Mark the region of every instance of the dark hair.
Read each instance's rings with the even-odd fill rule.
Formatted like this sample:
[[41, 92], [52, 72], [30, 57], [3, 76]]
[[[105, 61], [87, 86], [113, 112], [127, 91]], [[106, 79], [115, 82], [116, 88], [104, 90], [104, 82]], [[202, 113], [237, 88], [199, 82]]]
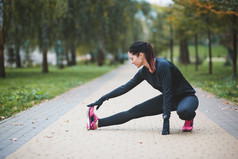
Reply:
[[150, 43], [146, 42], [137, 41], [135, 42], [130, 46], [129, 51], [131, 53], [134, 55], [140, 56], [139, 55], [139, 53], [144, 53], [146, 57], [146, 59], [151, 68], [151, 69], [154, 73], [155, 69], [155, 64], [154, 57], [155, 59], [154, 51]]

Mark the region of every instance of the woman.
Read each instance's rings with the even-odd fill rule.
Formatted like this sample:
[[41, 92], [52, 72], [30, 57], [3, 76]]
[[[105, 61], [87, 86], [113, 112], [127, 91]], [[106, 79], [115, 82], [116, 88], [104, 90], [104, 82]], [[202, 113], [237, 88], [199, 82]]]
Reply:
[[[176, 111], [180, 118], [186, 121], [181, 131], [192, 131], [194, 118], [196, 114], [195, 110], [197, 109], [198, 105], [198, 99], [195, 95], [195, 91], [193, 88], [183, 76], [177, 67], [165, 59], [161, 58], [155, 58], [152, 46], [148, 42], [144, 42], [136, 41], [131, 45], [129, 49], [128, 54], [132, 63], [138, 67], [143, 66], [135, 75], [130, 81], [107, 94], [101, 97], [100, 99], [93, 103], [88, 105], [89, 109], [88, 116], [89, 121], [86, 128], [93, 130], [99, 127], [109, 126], [124, 123], [132, 119], [148, 116], [162, 114], [163, 120], [163, 126], [162, 135], [170, 134], [170, 129], [169, 122], [171, 111]], [[106, 118], [99, 119], [94, 113], [94, 106], [97, 106], [96, 110], [101, 106], [104, 101], [121, 95], [127, 92], [143, 81], [145, 80], [154, 88], [160, 91], [162, 94], [142, 103], [135, 106], [129, 110], [124, 112], [119, 113]]]

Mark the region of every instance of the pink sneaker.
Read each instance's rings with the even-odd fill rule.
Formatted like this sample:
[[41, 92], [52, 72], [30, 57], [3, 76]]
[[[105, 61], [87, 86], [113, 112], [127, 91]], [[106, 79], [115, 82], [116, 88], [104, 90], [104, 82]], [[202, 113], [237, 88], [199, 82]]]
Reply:
[[189, 121], [186, 120], [184, 125], [182, 129], [183, 132], [191, 132], [193, 128], [193, 119]]
[[88, 111], [88, 118], [87, 129], [89, 130], [93, 130], [97, 129], [96, 125], [96, 121], [97, 122], [99, 118], [94, 114], [94, 107], [90, 107]]

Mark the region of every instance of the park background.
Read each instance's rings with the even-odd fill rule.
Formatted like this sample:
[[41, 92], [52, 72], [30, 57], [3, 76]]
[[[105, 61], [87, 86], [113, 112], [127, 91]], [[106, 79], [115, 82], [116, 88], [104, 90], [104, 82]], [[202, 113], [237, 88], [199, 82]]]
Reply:
[[167, 3], [152, 3], [140, 0], [86, 0], [82, 1], [74, 0], [40, 0], [36, 1], [28, 0], [0, 0], [0, 99], [0, 120], [6, 119], [43, 101], [51, 99], [74, 87], [81, 85], [119, 66], [128, 60], [127, 53], [129, 47], [135, 40], [146, 41], [151, 43], [157, 56], [166, 58], [177, 65], [184, 75], [193, 86], [201, 88], [212, 93], [217, 97], [227, 99], [229, 103], [238, 105], [237, 60], [238, 1], [234, 0], [174, 0]]

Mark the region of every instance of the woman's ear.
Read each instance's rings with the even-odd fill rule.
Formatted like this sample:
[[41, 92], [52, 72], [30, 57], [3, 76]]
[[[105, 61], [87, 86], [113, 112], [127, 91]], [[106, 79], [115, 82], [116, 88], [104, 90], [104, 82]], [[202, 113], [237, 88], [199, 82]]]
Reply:
[[141, 53], [140, 51], [139, 56], [140, 58], [144, 58], [144, 53]]

